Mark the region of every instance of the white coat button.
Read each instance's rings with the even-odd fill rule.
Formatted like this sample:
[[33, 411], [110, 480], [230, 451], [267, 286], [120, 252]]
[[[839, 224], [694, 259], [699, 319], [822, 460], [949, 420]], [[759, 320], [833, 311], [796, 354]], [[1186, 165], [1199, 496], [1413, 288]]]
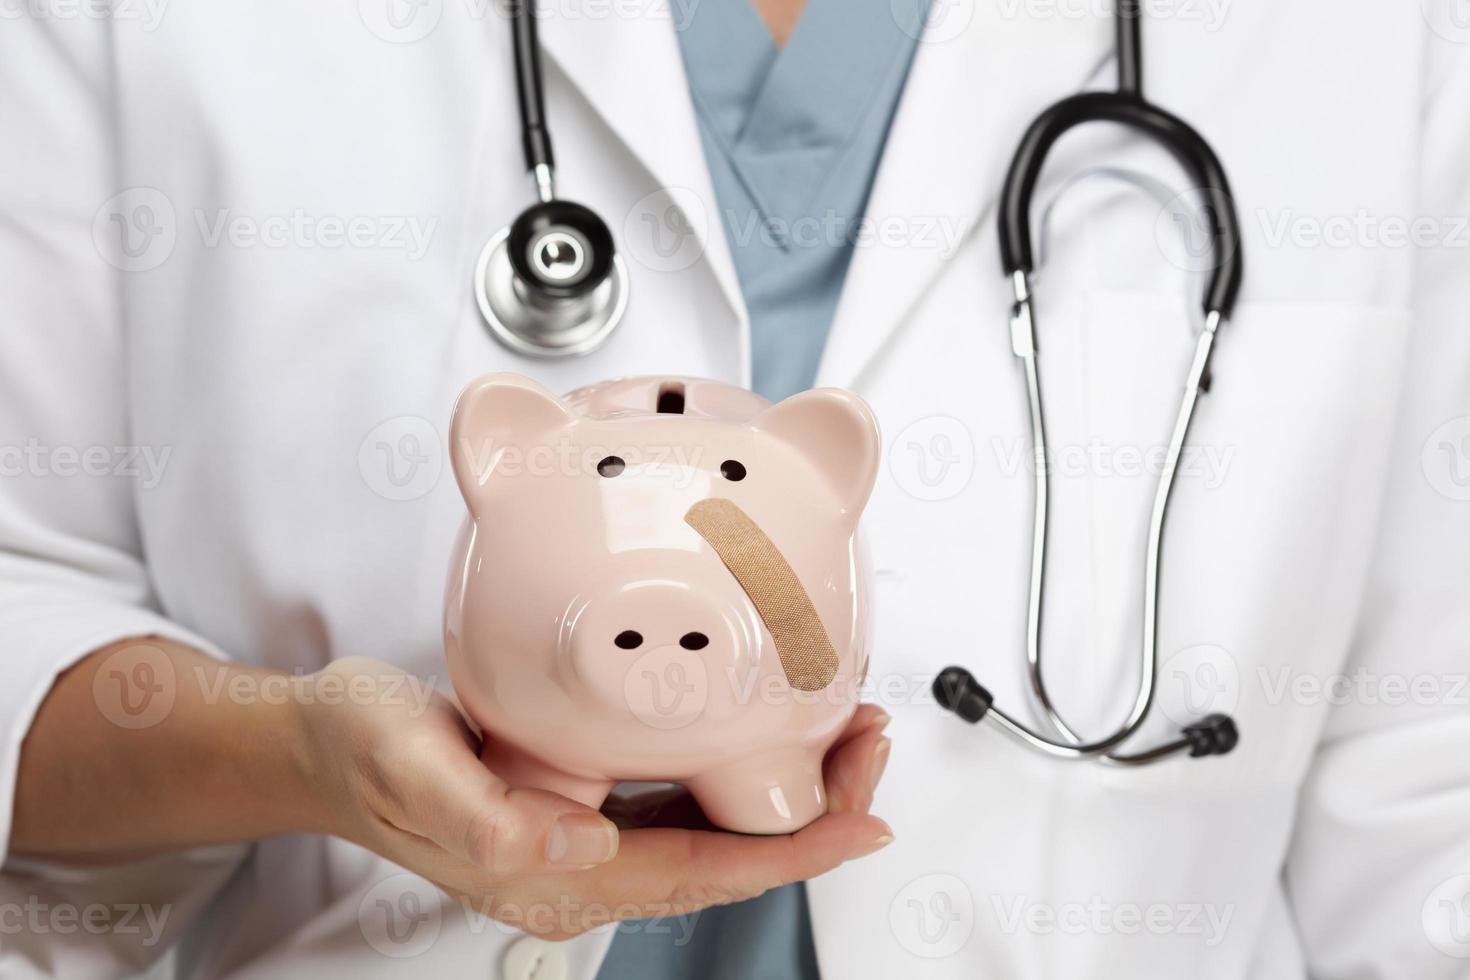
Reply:
[[567, 959], [558, 945], [532, 936], [524, 936], [513, 943], [507, 950], [503, 959], [501, 973], [504, 980], [567, 980]]

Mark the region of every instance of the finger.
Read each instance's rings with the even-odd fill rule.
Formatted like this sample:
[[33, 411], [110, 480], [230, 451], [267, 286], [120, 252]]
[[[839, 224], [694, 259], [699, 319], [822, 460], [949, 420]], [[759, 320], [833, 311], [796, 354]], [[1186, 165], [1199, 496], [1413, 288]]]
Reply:
[[616, 860], [541, 886], [559, 889], [583, 909], [610, 909], [607, 919], [628, 917], [635, 908], [637, 917], [680, 915], [714, 905], [750, 899], [769, 889], [820, 875], [853, 858], [873, 852], [893, 840], [891, 829], [881, 820], [861, 813], [829, 814], [793, 835], [766, 837], [665, 828], [625, 831]]
[[482, 870], [459, 861], [431, 842], [401, 834], [387, 856], [434, 882], [449, 893], [499, 921], [547, 938], [562, 940], [614, 921], [684, 915], [715, 905], [752, 899], [768, 889], [819, 875], [852, 858], [877, 850], [893, 838], [885, 822], [859, 815], [827, 816], [792, 836], [762, 837], [669, 829], [634, 831], [623, 835], [623, 849], [613, 862], [593, 869], [505, 880], [488, 877]]
[[829, 797], [829, 810], [834, 813], [843, 812], [866, 813], [871, 806], [875, 789], [887, 764], [891, 743], [890, 739], [882, 734], [880, 726], [870, 725], [829, 754], [824, 763], [824, 781]]
[[419, 753], [413, 768], [398, 771], [404, 787], [395, 794], [398, 813], [390, 822], [398, 829], [432, 841], [455, 858], [498, 876], [535, 873], [602, 863], [612, 859], [618, 848], [617, 826], [595, 810], [554, 793], [539, 790], [510, 788], [470, 753], [440, 753]]
[[860, 705], [829, 752], [842, 746], [854, 738], [870, 730], [882, 732], [892, 720], [891, 716], [878, 705], [866, 703]]

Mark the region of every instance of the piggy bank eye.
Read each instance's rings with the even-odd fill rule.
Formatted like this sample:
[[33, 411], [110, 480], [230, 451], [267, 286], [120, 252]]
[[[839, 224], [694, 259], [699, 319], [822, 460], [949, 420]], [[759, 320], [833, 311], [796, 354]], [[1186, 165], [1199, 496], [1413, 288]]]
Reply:
[[746, 468], [739, 462], [735, 460], [725, 460], [720, 467], [720, 471], [723, 477], [733, 482], [737, 482], [743, 480], [746, 475]]
[[625, 470], [625, 461], [620, 457], [611, 455], [602, 459], [597, 465], [597, 471], [602, 477], [611, 478], [619, 475]]
[[636, 631], [632, 630], [625, 630], [617, 635], [614, 639], [614, 644], [621, 649], [628, 650], [635, 649], [641, 645], [643, 641], [642, 635]]

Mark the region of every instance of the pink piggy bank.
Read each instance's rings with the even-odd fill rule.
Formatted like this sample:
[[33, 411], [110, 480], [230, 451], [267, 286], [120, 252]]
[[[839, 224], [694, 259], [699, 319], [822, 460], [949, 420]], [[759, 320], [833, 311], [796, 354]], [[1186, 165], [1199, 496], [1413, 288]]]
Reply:
[[837, 389], [808, 390], [774, 405], [744, 389], [708, 380], [648, 376], [601, 383], [560, 398], [525, 377], [494, 373], [470, 384], [456, 406], [450, 435], [454, 470], [469, 512], [458, 542], [446, 600], [446, 650], [452, 681], [463, 708], [485, 733], [482, 759], [509, 784], [550, 790], [597, 808], [618, 781], [678, 782], [689, 789], [713, 823], [735, 832], [791, 833], [826, 812], [822, 759], [855, 710], [869, 656], [868, 569], [857, 526], [875, 479], [881, 444], [872, 412], [858, 397]]

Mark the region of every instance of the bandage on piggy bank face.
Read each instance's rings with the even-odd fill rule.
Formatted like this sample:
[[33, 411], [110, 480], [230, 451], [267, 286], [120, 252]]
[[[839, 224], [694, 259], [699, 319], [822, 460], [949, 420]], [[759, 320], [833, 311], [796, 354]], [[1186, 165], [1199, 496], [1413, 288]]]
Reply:
[[451, 570], [446, 606], [446, 650], [453, 684], [463, 708], [484, 731], [483, 759], [508, 784], [548, 789], [597, 807], [619, 781], [665, 781], [685, 784], [714, 824], [748, 833], [790, 833], [826, 811], [822, 758], [857, 707], [868, 662], [868, 567], [858, 535], [858, 519], [873, 486], [880, 451], [877, 426], [868, 407], [853, 394], [829, 388], [805, 392], [773, 405], [744, 389], [699, 379], [635, 378], [595, 385], [560, 398], [524, 377], [497, 373], [470, 384], [456, 407], [450, 436], [454, 470], [469, 511]]

